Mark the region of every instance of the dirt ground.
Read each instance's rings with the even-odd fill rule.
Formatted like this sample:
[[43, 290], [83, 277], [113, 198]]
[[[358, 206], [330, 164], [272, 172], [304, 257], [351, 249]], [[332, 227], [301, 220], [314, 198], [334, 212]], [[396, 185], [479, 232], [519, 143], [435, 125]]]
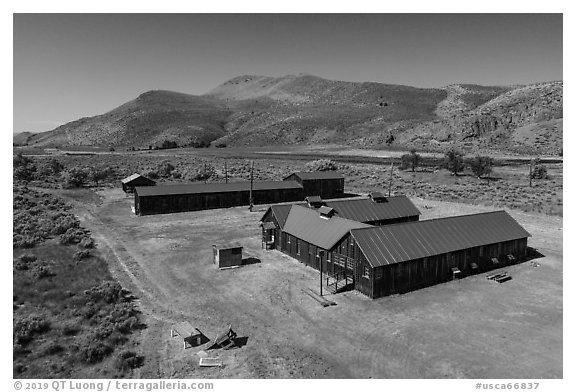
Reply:
[[[252, 214], [244, 207], [218, 210], [139, 217], [130, 212], [134, 201], [119, 190], [98, 191], [100, 198], [82, 197], [75, 202], [76, 212], [85, 227], [91, 229], [99, 247], [107, 256], [112, 274], [137, 297], [148, 327], [142, 333], [139, 349], [147, 360], [134, 376], [144, 378], [472, 378], [562, 378], [562, 283], [562, 218], [509, 211], [532, 235], [528, 244], [538, 249], [545, 257], [538, 259], [539, 268], [528, 262], [504, 268], [514, 279], [502, 284], [486, 280], [483, 274], [401, 295], [372, 300], [355, 291], [327, 296], [338, 304], [325, 309], [303, 292], [304, 287], [318, 289], [320, 273], [279, 252], [261, 250], [259, 222], [266, 206], [258, 206]], [[209, 354], [223, 359], [223, 368], [199, 368], [197, 352], [206, 346], [183, 350], [181, 340], [170, 337], [170, 325], [187, 320], [210, 338], [231, 324], [240, 337], [247, 338], [245, 346], [231, 350], [209, 350]], [[244, 247], [244, 258], [253, 257], [261, 261], [239, 268], [219, 271], [212, 263], [211, 243], [222, 240], [238, 240]], [[424, 219], [491, 210], [487, 207], [418, 199], [413, 199]]]

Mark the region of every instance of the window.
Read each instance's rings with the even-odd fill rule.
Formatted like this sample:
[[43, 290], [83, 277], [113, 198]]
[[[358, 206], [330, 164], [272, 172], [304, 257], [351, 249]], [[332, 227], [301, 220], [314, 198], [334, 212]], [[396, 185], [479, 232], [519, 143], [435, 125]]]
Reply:
[[298, 239], [297, 238], [295, 242], [296, 244], [296, 254], [299, 255], [300, 255], [300, 240]]
[[287, 244], [291, 244], [291, 235], [288, 234], [287, 237]]
[[369, 279], [370, 279], [370, 268], [368, 266], [364, 266], [363, 273], [363, 277]]

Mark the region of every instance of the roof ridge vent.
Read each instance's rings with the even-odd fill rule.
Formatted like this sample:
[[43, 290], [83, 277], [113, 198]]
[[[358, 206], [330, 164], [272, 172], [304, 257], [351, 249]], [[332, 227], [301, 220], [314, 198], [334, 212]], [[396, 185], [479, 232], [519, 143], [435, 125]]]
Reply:
[[313, 208], [318, 208], [322, 207], [325, 203], [323, 201], [320, 196], [307, 196], [305, 200], [308, 204], [308, 207]]
[[380, 203], [387, 202], [388, 200], [381, 192], [375, 191], [369, 193], [369, 196], [372, 201], [376, 203]]
[[318, 210], [321, 218], [329, 219], [334, 215], [335, 211], [333, 208], [325, 206], [321, 206]]

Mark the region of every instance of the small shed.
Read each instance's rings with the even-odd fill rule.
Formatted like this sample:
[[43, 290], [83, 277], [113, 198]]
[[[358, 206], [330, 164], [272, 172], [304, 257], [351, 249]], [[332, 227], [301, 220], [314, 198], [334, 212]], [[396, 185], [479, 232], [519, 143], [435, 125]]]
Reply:
[[136, 186], [152, 186], [156, 185], [156, 182], [152, 180], [137, 173], [135, 173], [121, 180], [121, 182], [123, 191], [127, 193], [133, 193]]
[[213, 247], [213, 263], [217, 265], [219, 269], [236, 267], [242, 265], [242, 254], [243, 246], [236, 242], [231, 243], [221, 243], [212, 245]]

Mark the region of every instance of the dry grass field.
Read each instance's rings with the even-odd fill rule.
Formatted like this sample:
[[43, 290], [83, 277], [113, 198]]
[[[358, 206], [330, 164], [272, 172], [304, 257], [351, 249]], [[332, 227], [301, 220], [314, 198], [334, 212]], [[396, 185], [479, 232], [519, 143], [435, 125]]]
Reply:
[[[258, 378], [562, 378], [562, 284], [562, 218], [517, 210], [508, 211], [532, 234], [528, 244], [543, 254], [538, 268], [527, 262], [505, 268], [514, 280], [499, 284], [478, 275], [405, 294], [372, 300], [355, 291], [328, 296], [338, 305], [324, 308], [303, 292], [304, 287], [317, 289], [320, 273], [276, 251], [261, 250], [259, 220], [266, 206], [258, 206], [252, 214], [244, 207], [219, 210], [139, 217], [131, 212], [132, 199], [117, 189], [103, 189], [94, 194], [91, 190], [55, 191], [70, 199], [83, 226], [90, 230], [115, 279], [135, 295], [148, 327], [142, 331], [137, 351], [146, 358], [144, 366], [135, 370], [134, 376], [144, 378]], [[170, 325], [187, 320], [211, 339], [230, 323], [247, 344], [232, 350], [209, 350], [210, 355], [223, 358], [224, 368], [199, 368], [197, 352], [205, 346], [183, 350], [180, 339], [170, 337]], [[237, 269], [219, 270], [211, 262], [211, 243], [222, 240], [239, 240], [244, 247], [244, 256], [260, 260]], [[492, 208], [412, 197], [424, 219], [483, 211]]]

